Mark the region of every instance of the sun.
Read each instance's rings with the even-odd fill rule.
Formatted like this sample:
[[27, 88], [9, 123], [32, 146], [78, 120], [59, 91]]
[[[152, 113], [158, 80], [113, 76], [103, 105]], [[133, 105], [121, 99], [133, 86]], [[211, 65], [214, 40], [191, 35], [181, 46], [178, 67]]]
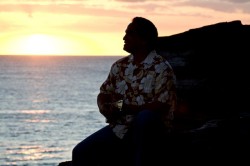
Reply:
[[[17, 55], [50, 56], [50, 55], [55, 56], [97, 56], [110, 55], [108, 56], [117, 55], [123, 55], [124, 53], [122, 49], [123, 40], [117, 39], [118, 34], [111, 36], [107, 34], [103, 33], [94, 34], [88, 33], [84, 33], [80, 34], [72, 32], [64, 31], [60, 31], [54, 32], [54, 31], [38, 33], [28, 32], [24, 32], [8, 33], [4, 34], [0, 34], [0, 55]], [[119, 40], [121, 42], [115, 42]]]
[[72, 35], [71, 33], [67, 33], [22, 33], [5, 35], [0, 38], [0, 55], [37, 55], [41, 56], [46, 55], [55, 55], [72, 56], [70, 55], [77, 56], [88, 55], [92, 50], [96, 50], [98, 48], [97, 44], [87, 37], [78, 35]]
[[24, 42], [22, 48], [23, 52], [27, 54], [33, 54], [31, 55], [42, 54], [56, 54], [60, 52], [57, 45], [58, 41], [55, 39], [49, 36], [40, 34], [35, 34], [28, 37], [24, 40], [22, 41]]
[[64, 41], [63, 40], [50, 35], [42, 34], [34, 34], [20, 38], [18, 42], [17, 41], [17, 45], [15, 48], [18, 53], [18, 54], [27, 55], [57, 55], [64, 54], [68, 51], [66, 51], [64, 46], [66, 45]]

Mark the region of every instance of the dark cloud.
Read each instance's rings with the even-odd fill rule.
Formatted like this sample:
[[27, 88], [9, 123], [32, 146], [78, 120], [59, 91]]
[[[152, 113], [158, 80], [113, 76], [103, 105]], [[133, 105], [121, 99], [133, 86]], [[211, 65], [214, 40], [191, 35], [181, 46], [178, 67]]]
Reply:
[[250, 0], [223, 0], [225, 1], [235, 3], [249, 3], [250, 1]]
[[177, 3], [174, 5], [181, 6], [185, 6], [200, 7], [209, 9], [222, 12], [231, 13], [235, 12], [240, 10], [241, 12], [246, 13], [250, 13], [250, 0], [238, 0], [240, 1], [234, 0], [213, 0], [209, 1], [201, 0], [188, 0], [184, 2]]

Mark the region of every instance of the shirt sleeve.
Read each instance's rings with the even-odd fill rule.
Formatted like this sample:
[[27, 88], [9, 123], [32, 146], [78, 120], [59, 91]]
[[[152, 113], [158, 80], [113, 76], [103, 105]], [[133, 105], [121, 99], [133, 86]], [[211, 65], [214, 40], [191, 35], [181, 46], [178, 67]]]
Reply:
[[158, 64], [155, 66], [156, 74], [155, 83], [154, 100], [157, 101], [164, 103], [171, 99], [171, 97], [170, 97], [172, 90], [174, 93], [175, 89], [175, 76], [171, 66], [168, 63], [164, 62], [166, 63], [161, 62], [163, 63]]
[[111, 67], [110, 71], [107, 78], [106, 79], [102, 84], [100, 87], [100, 93], [106, 94], [110, 94], [114, 93], [115, 89], [115, 86], [114, 81], [115, 77], [114, 72], [113, 72], [116, 65], [117, 64], [113, 64]]
[[173, 119], [173, 113], [176, 108], [176, 100], [177, 102], [176, 93], [176, 78], [173, 70], [171, 66], [166, 63], [166, 65], [161, 67], [164, 67], [164, 70], [160, 70], [162, 71], [158, 74], [157, 74], [155, 86], [155, 92], [154, 99], [152, 100], [168, 104], [169, 106], [167, 118], [169, 120]]

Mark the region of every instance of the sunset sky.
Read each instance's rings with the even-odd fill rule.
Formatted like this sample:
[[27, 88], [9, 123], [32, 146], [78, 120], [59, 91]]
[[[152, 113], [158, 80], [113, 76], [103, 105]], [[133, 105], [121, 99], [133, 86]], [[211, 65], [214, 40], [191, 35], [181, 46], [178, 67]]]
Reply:
[[0, 55], [127, 55], [127, 52], [123, 51], [123, 40], [124, 32], [128, 24], [134, 16], [141, 16], [150, 19], [158, 27], [159, 36], [168, 36], [186, 31], [190, 29], [196, 28], [220, 22], [227, 22], [237, 20], [241, 20], [242, 24], [246, 25], [250, 25], [250, 0], [0, 0]]

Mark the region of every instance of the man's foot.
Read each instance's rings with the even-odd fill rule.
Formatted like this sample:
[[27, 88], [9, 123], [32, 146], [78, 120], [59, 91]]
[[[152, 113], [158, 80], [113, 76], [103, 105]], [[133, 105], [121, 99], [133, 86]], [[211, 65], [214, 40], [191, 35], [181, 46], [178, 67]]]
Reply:
[[57, 166], [72, 166], [72, 161], [67, 161], [59, 163], [59, 165]]

